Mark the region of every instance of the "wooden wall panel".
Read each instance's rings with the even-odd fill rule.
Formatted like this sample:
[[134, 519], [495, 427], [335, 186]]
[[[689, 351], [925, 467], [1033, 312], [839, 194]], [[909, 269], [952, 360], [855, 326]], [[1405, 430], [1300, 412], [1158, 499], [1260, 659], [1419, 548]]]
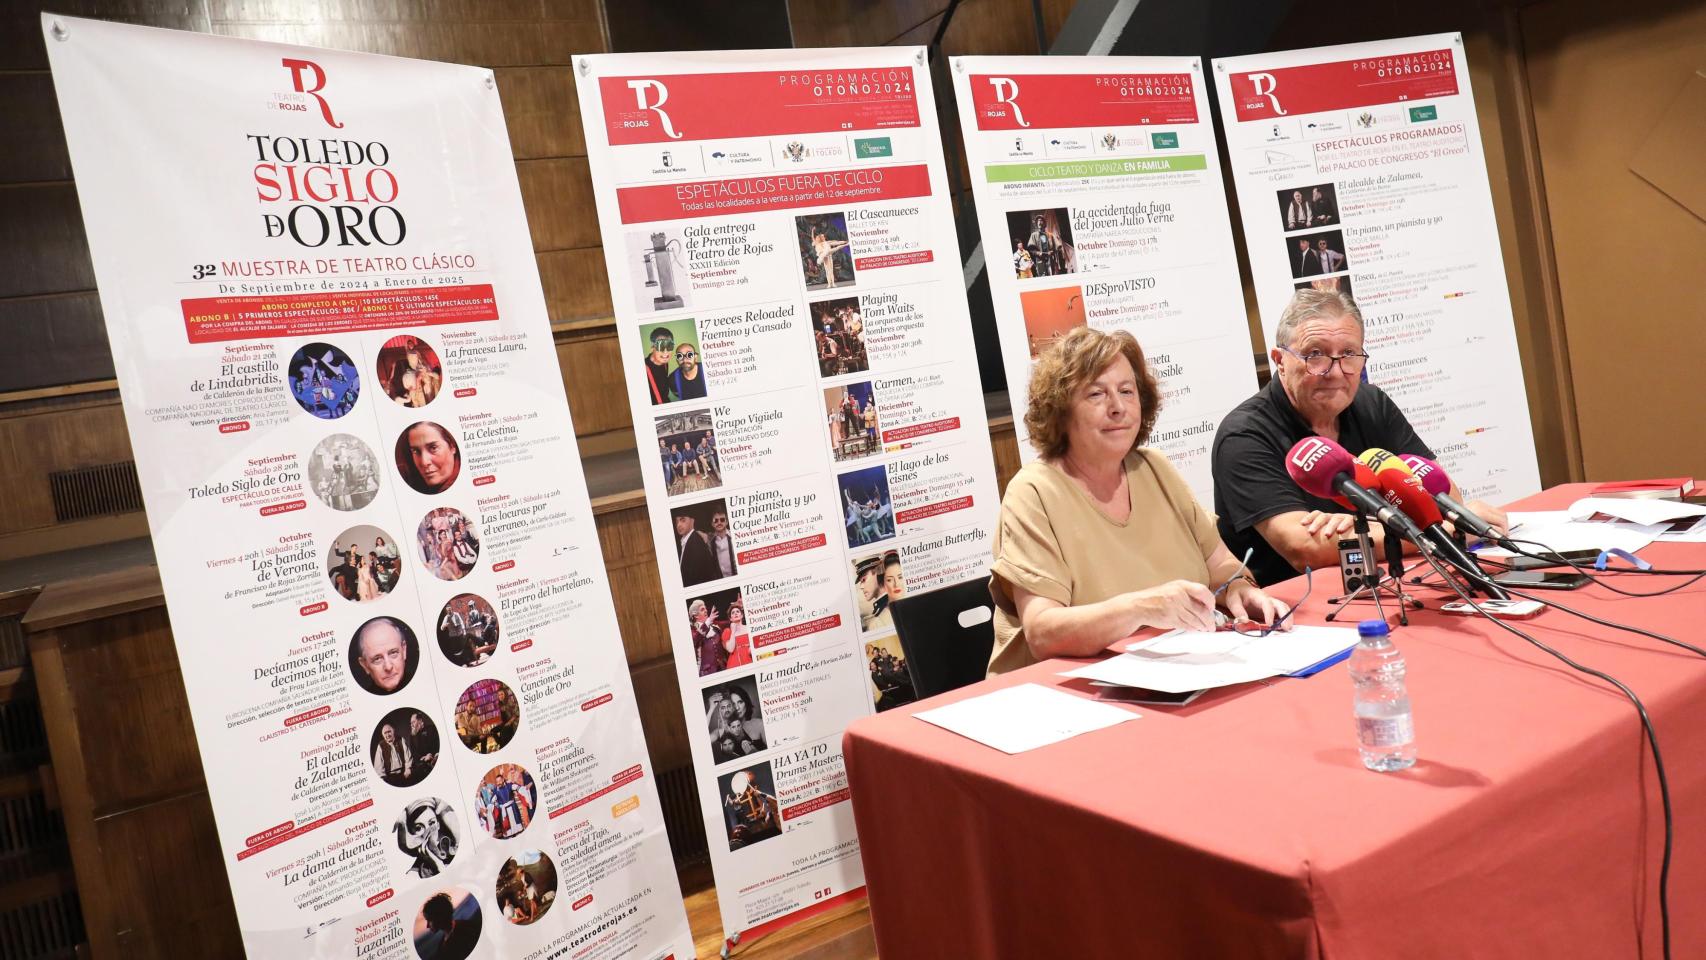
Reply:
[[568, 396], [577, 435], [586, 436], [630, 428], [631, 421], [619, 343], [613, 328], [601, 326], [583, 335], [570, 334], [559, 338], [557, 349], [565, 390]]
[[0, 298], [90, 290], [94, 288], [94, 277], [75, 189], [69, 182], [0, 186], [0, 261], [6, 268], [0, 270]]
[[599, 514], [598, 530], [628, 663], [634, 665], [671, 657], [668, 617], [678, 613], [666, 608], [650, 531], [650, 521], [644, 506]]
[[70, 178], [69, 159], [50, 74], [44, 72], [0, 73], [0, 117], [6, 118], [7, 132], [0, 140], [0, 183], [66, 180]]
[[611, 318], [613, 311], [602, 249], [598, 247], [588, 247], [574, 250], [552, 251], [538, 254], [537, 259], [549, 315], [555, 323]]
[[[1680, 94], [1706, 66], [1706, 5], [1673, 1], [1634, 6], [1557, 0], [1521, 8], [1520, 21], [1556, 260], [1585, 475], [1589, 480], [1678, 475], [1706, 476], [1706, 411], [1697, 367], [1706, 350], [1706, 285], [1700, 274], [1706, 259], [1706, 221], [1630, 170], [1648, 139], [1660, 128], [1689, 123], [1706, 130], [1706, 118], [1669, 115]], [[1693, 172], [1698, 179], [1706, 163], [1696, 154]]]
[[131, 450], [122, 412], [115, 394], [101, 399], [37, 405], [26, 411], [0, 416], [0, 463], [23, 466], [19, 469], [9, 469], [4, 496], [0, 496], [0, 535], [55, 524], [48, 476], [52, 472], [131, 459]]
[[0, 342], [10, 346], [0, 353], [0, 382], [17, 391], [114, 377], [113, 364], [97, 295], [92, 292], [0, 299]]
[[596, 248], [600, 246], [600, 235], [588, 162], [584, 157], [518, 161], [516, 165], [518, 177], [535, 249], [540, 252], [581, 248]]
[[585, 157], [585, 147], [572, 66], [551, 66], [498, 68], [495, 73], [513, 151], [517, 160], [551, 157]]

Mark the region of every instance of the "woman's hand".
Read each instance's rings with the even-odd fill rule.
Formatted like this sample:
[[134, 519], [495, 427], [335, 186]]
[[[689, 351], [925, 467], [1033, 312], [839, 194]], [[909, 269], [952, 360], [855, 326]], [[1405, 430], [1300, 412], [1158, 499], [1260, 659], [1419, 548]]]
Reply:
[[1156, 587], [1128, 594], [1136, 614], [1144, 625], [1202, 631], [1213, 631], [1215, 627], [1213, 593], [1203, 584], [1187, 580], [1174, 580]]
[[[1241, 578], [1231, 582], [1225, 591], [1224, 598], [1227, 610], [1236, 619], [1271, 625], [1288, 612], [1290, 608], [1283, 602], [1270, 596], [1247, 580]], [[1292, 624], [1288, 621], [1281, 630], [1291, 630]]]

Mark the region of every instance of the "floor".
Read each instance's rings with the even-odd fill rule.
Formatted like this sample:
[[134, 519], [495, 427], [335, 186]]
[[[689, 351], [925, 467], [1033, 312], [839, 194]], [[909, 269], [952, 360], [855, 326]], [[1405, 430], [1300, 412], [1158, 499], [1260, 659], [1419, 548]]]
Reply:
[[[752, 960], [876, 960], [877, 956], [866, 901], [862, 898], [733, 948], [731, 957]], [[714, 960], [723, 946], [723, 937], [715, 888], [707, 868], [702, 875], [684, 876], [685, 887], [697, 891], [687, 895], [685, 902], [698, 960]]]

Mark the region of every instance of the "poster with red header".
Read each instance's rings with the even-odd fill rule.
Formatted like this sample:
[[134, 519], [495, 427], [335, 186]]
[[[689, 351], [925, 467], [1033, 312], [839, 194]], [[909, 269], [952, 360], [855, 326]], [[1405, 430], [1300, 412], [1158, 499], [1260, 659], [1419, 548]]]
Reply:
[[43, 26], [161, 579], [244, 947], [250, 958], [404, 960], [564, 956], [648, 960], [694, 954], [587, 496], [494, 78], [486, 69], [207, 36], [48, 15]]
[[1344, 292], [1358, 304], [1365, 322], [1366, 379], [1392, 397], [1467, 496], [1502, 503], [1540, 488], [1533, 438], [1482, 141], [1460, 34], [1453, 33], [1215, 60], [1214, 72], [1256, 295], [1269, 348], [1280, 316], [1296, 288]]
[[842, 730], [855, 718], [910, 702], [915, 694], [888, 605], [908, 595], [987, 576], [998, 495], [928, 73], [919, 47], [576, 57], [575, 63], [592, 176], [671, 637], [725, 932], [751, 937], [860, 893], [863, 877], [841, 748]]
[[1128, 331], [1138, 340], [1160, 388], [1161, 409], [1147, 444], [1165, 453], [1204, 503], [1213, 502], [1209, 449], [1221, 418], [1255, 389], [1256, 381], [1221, 172], [1200, 60], [1183, 57], [963, 57], [954, 59], [952, 72], [1021, 456], [1027, 463], [1038, 456], [1023, 422], [1033, 359], [1074, 327]]

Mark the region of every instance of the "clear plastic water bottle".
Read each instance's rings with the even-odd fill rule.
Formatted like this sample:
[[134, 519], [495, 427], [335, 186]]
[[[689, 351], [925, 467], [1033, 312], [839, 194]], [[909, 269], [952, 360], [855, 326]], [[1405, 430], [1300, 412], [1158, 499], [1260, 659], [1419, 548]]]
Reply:
[[1405, 683], [1406, 667], [1404, 657], [1391, 641], [1387, 622], [1377, 619], [1361, 621], [1358, 626], [1359, 640], [1347, 663], [1355, 688], [1354, 710], [1362, 762], [1370, 771], [1389, 772], [1407, 769], [1416, 762], [1416, 750], [1410, 700]]

